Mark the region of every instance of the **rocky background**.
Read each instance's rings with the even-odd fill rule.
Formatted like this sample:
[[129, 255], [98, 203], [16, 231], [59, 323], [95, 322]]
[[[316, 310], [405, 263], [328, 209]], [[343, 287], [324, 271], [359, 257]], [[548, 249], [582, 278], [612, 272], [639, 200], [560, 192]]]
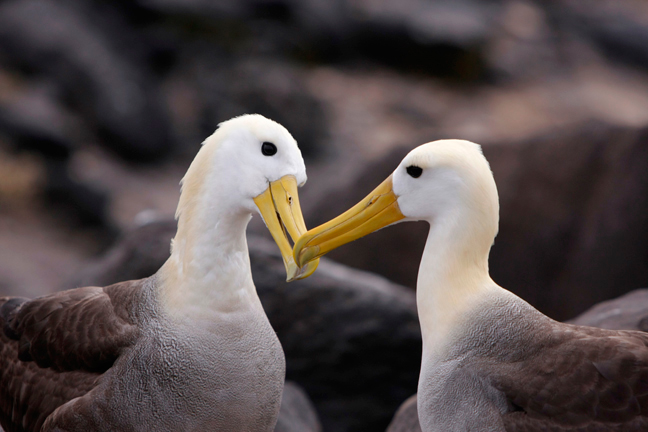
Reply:
[[[412, 147], [438, 138], [462, 138], [481, 143], [494, 171], [501, 198], [501, 227], [490, 259], [493, 278], [555, 319], [568, 320], [602, 301], [648, 285], [648, 4], [643, 0], [147, 0], [89, 1], [1, 0], [0, 5], [0, 294], [34, 296], [83, 284], [99, 284], [152, 274], [167, 255], [180, 179], [202, 141], [222, 120], [253, 111], [283, 123], [297, 138], [307, 163], [309, 182], [300, 193], [306, 221], [312, 227], [340, 213], [375, 187]], [[295, 424], [283, 423], [283, 430], [384, 431], [399, 404], [416, 391], [420, 345], [413, 290], [427, 227], [423, 224], [400, 224], [341, 248], [329, 256], [338, 262], [384, 276], [356, 271], [326, 260], [312, 279], [284, 285], [277, 257], [264, 226], [256, 217], [250, 227], [254, 275], [262, 300], [286, 350], [291, 406]]]

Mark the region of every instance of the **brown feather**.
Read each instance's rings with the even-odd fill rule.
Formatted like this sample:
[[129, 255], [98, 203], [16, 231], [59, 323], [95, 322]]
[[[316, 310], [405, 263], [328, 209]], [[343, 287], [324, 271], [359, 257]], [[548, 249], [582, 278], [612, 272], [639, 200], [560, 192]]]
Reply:
[[[485, 371], [495, 387], [503, 392], [511, 403], [523, 411], [524, 421], [520, 424], [520, 413], [515, 413], [513, 424], [524, 426], [524, 422], [552, 424], [559, 428], [576, 428], [580, 430], [633, 430], [634, 425], [648, 428], [648, 348], [648, 334], [642, 332], [606, 330], [554, 322], [548, 332], [538, 333], [537, 348], [527, 351], [527, 357], [515, 362], [492, 364]], [[507, 430], [543, 430], [527, 426], [516, 429], [507, 426]]]
[[65, 291], [30, 301], [22, 299], [0, 298], [0, 321], [5, 331], [0, 333], [0, 423], [6, 432], [38, 431], [47, 417], [57, 408], [70, 400], [83, 395], [96, 386], [102, 373], [110, 368], [123, 349], [133, 344], [138, 336], [135, 305], [142, 294], [143, 280], [119, 283], [105, 288], [88, 287]]

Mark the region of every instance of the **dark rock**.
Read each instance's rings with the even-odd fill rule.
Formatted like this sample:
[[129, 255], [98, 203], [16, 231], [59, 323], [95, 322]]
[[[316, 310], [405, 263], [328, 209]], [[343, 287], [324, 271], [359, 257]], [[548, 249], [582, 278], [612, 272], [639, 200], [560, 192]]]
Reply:
[[66, 160], [77, 146], [70, 132], [71, 123], [63, 108], [43, 89], [34, 88], [18, 94], [9, 100], [0, 104], [0, 132], [7, 137], [14, 144], [15, 150], [35, 152], [50, 160]]
[[[416, 390], [421, 353], [421, 338], [413, 293], [380, 277], [346, 267], [323, 259], [317, 272], [309, 278], [289, 284], [285, 282], [285, 271], [278, 249], [272, 241], [248, 234], [253, 277], [264, 308], [283, 346], [287, 361], [287, 379], [295, 381], [305, 389], [315, 404], [325, 431], [383, 431], [401, 401]], [[121, 240], [72, 285], [104, 285], [117, 281], [148, 276], [157, 270], [169, 255], [169, 239], [175, 234], [175, 221], [157, 221], [145, 225], [123, 236]]]
[[170, 241], [175, 235], [177, 227], [175, 220], [154, 220], [144, 224], [122, 234], [113, 246], [98, 260], [89, 264], [71, 281], [70, 286], [106, 286], [119, 281], [140, 279], [150, 276], [157, 271], [170, 255]]
[[573, 324], [597, 327], [608, 329], [621, 330], [633, 330], [648, 331], [648, 289], [639, 289], [630, 292], [620, 297], [599, 303], [570, 321], [567, 321]]
[[238, 39], [239, 47], [252, 47], [284, 56], [295, 56], [302, 59], [351, 60], [362, 58], [387, 64], [393, 67], [437, 75], [450, 76], [454, 79], [473, 80], [484, 75], [484, 49], [501, 7], [495, 2], [490, 3], [473, 0], [436, 1], [416, 0], [397, 3], [375, 0], [360, 2], [345, 0], [253, 0], [220, 2], [168, 0], [140, 0], [139, 5], [167, 15], [191, 17], [195, 22], [210, 21], [212, 27], [231, 27], [231, 22], [236, 21], [239, 25], [231, 33], [242, 35]]
[[399, 408], [395, 414], [393, 419], [386, 431], [387, 432], [422, 432], [418, 418], [417, 405], [417, 395], [415, 394], [407, 399]]
[[155, 87], [155, 78], [135, 61], [124, 56], [111, 45], [108, 35], [101, 33], [95, 23], [89, 22], [84, 14], [74, 7], [73, 3], [62, 4], [38, 0], [8, 1], [0, 4], [0, 51], [4, 60], [30, 73], [47, 76], [60, 86], [65, 101], [71, 103], [92, 122], [107, 139], [105, 143], [122, 156], [139, 159], [149, 159], [160, 156], [169, 150], [170, 142], [167, 116]]
[[43, 195], [56, 210], [64, 210], [67, 216], [72, 215], [75, 221], [86, 225], [109, 226], [108, 211], [109, 197], [103, 190], [71, 177], [68, 161], [77, 147], [78, 134], [73, 131], [74, 126], [78, 127], [66, 110], [52, 98], [44, 88], [35, 87], [17, 93], [0, 105], [0, 132], [12, 145], [12, 150], [17, 153], [25, 152], [34, 153], [43, 164], [45, 181]]
[[648, 275], [648, 172], [644, 169], [648, 162], [648, 130], [614, 127], [598, 123], [588, 123], [579, 128], [550, 133], [529, 141], [508, 146], [485, 146], [484, 151], [491, 164], [500, 191], [501, 213], [500, 232], [491, 253], [490, 263], [494, 280], [522, 297], [552, 317], [561, 320], [575, 316], [592, 305], [645, 285]]
[[322, 428], [316, 413], [315, 409], [304, 390], [298, 385], [290, 381], [286, 381], [282, 397], [281, 407], [277, 423], [274, 432], [321, 432]]
[[213, 126], [222, 120], [247, 113], [258, 113], [274, 120], [285, 126], [296, 139], [305, 158], [316, 156], [323, 149], [323, 143], [327, 136], [327, 122], [322, 105], [311, 94], [306, 85], [304, 76], [299, 69], [280, 62], [257, 59], [240, 60], [215, 58], [211, 55], [201, 56], [193, 53], [187, 62], [193, 62], [195, 72], [190, 81], [195, 83], [202, 108], [202, 129], [199, 133], [203, 136], [213, 133]]
[[[648, 170], [648, 130], [617, 127], [591, 122], [572, 129], [560, 130], [522, 142], [484, 146], [484, 152], [491, 165], [500, 194], [500, 229], [490, 256], [491, 274], [496, 282], [517, 294], [553, 318], [567, 320], [594, 304], [644, 285], [648, 277]], [[329, 256], [346, 264], [384, 275], [399, 283], [414, 287], [422, 250], [425, 245], [427, 225], [406, 223], [385, 229], [332, 252]], [[399, 149], [362, 171], [360, 175], [345, 182], [356, 186], [331, 192], [305, 216], [315, 226], [340, 214], [372, 190], [394, 169], [409, 149]]]
[[44, 194], [48, 205], [57, 211], [61, 211], [73, 219], [68, 221], [74, 224], [79, 223], [83, 225], [106, 228], [105, 236], [114, 236], [113, 229], [108, 210], [110, 198], [106, 192], [98, 187], [81, 182], [70, 176], [67, 162], [53, 161], [46, 161], [46, 183]]
[[349, 37], [350, 45], [360, 54], [396, 67], [465, 80], [473, 80], [483, 77], [485, 70], [484, 54], [483, 49], [488, 39], [497, 5], [469, 0], [455, 1], [437, 1], [433, 2], [422, 0], [397, 3], [377, 0], [365, 2], [347, 2], [351, 31]]
[[377, 0], [358, 2], [345, 0], [332, 2], [324, 2], [320, 0], [290, 1], [297, 28], [308, 37], [310, 46], [326, 58], [348, 60], [362, 58], [380, 62], [399, 69], [412, 70], [422, 73], [451, 77], [455, 80], [473, 80], [483, 77], [485, 73], [484, 50], [500, 9], [496, 2], [482, 2], [471, 0], [449, 1], [437, 1], [415, 0], [404, 2], [392, 2]]
[[625, 5], [621, 2], [612, 6], [603, 4], [595, 7], [577, 2], [570, 2], [562, 1], [548, 7], [565, 32], [570, 31], [579, 34], [588, 39], [609, 58], [631, 66], [648, 69], [648, 27], [643, 19], [637, 15], [631, 4]]

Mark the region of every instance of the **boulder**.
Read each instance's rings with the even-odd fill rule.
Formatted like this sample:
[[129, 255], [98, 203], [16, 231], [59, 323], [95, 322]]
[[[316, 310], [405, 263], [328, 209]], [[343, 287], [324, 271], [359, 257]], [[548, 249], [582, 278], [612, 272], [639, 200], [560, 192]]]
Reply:
[[[383, 431], [401, 401], [416, 390], [421, 353], [421, 338], [413, 292], [381, 277], [357, 270], [323, 259], [316, 273], [304, 280], [286, 283], [284, 266], [276, 245], [269, 239], [249, 234], [248, 238], [253, 277], [263, 306], [283, 346], [287, 364], [287, 379], [294, 381], [305, 389], [319, 413], [324, 431], [346, 432], [357, 431]], [[70, 286], [110, 284], [117, 281], [145, 277], [155, 272], [169, 256], [169, 241], [177, 229], [173, 220], [151, 221], [125, 234], [119, 242], [75, 281]]]
[[571, 32], [589, 40], [608, 58], [636, 68], [646, 69], [648, 62], [648, 28], [642, 15], [637, 13], [636, 6], [631, 2], [618, 2], [612, 5], [602, 2], [598, 5], [586, 4], [564, 0], [553, 2], [544, 2], [543, 6], [548, 8], [563, 32]]
[[[613, 126], [596, 122], [588, 122], [573, 128], [553, 131], [531, 139], [503, 144], [482, 143], [484, 152], [491, 165], [500, 195], [500, 229], [490, 256], [491, 275], [498, 284], [514, 292], [551, 317], [562, 320], [575, 316], [594, 304], [642, 286], [648, 278], [648, 191], [648, 130]], [[333, 251], [329, 257], [352, 266], [383, 275], [396, 282], [414, 288], [421, 255], [426, 239], [427, 226], [423, 223], [403, 223], [380, 231]], [[344, 183], [355, 186], [332, 191], [305, 215], [313, 227], [330, 219], [346, 210], [367, 194], [395, 169], [402, 158], [412, 148], [401, 148], [368, 166]]]
[[221, 58], [210, 51], [196, 48], [188, 50], [181, 58], [193, 66], [190, 82], [194, 83], [200, 111], [202, 112], [205, 128], [199, 132], [203, 137], [213, 133], [213, 126], [223, 120], [246, 113], [258, 113], [276, 121], [285, 126], [298, 142], [301, 151], [307, 161], [320, 153], [327, 135], [327, 127], [326, 118], [322, 104], [313, 96], [307, 87], [305, 74], [297, 67], [281, 62], [255, 57], [240, 59], [227, 57]]
[[72, 2], [56, 3], [40, 0], [14, 1], [0, 3], [0, 53], [5, 61], [16, 67], [46, 76], [58, 86], [62, 99], [74, 106], [106, 138], [104, 143], [123, 156], [136, 159], [151, 159], [165, 154], [170, 149], [170, 135], [167, 116], [155, 85], [156, 79], [144, 65], [127, 56], [113, 44], [118, 38], [113, 37], [118, 33], [122, 39], [129, 28], [122, 26], [110, 26], [109, 15], [101, 15], [96, 23], [92, 21], [82, 4]]
[[11, 146], [12, 152], [19, 154], [30, 153], [42, 164], [43, 172], [42, 196], [47, 199], [47, 204], [58, 210], [64, 209], [67, 217], [71, 216], [74, 223], [80, 222], [88, 225], [109, 226], [108, 214], [109, 196], [97, 186], [86, 183], [72, 175], [69, 165], [69, 160], [78, 146], [77, 135], [73, 129], [79, 129], [65, 108], [47, 91], [47, 87], [41, 83], [16, 90], [0, 104], [0, 130]]
[[290, 381], [286, 381], [283, 392], [280, 411], [277, 423], [274, 432], [321, 432], [322, 428], [317, 415], [316, 411], [307, 395], [301, 387], [295, 383]]
[[[448, 77], [458, 80], [473, 80], [485, 75], [484, 50], [491, 32], [496, 26], [496, 19], [502, 8], [495, 2], [482, 2], [475, 0], [443, 0], [439, 1], [411, 0], [396, 3], [377, 0], [358, 2], [346, 0], [281, 0], [275, 1], [255, 0], [210, 2], [203, 0], [188, 1], [176, 0], [138, 0], [140, 6], [165, 15], [189, 17], [197, 22], [204, 22], [206, 18], [214, 28], [229, 28], [235, 31], [226, 33], [240, 36], [228, 40], [247, 49], [268, 51], [285, 57], [290, 56], [302, 59], [354, 60], [361, 58], [383, 63], [392, 67]], [[230, 23], [235, 20], [239, 23], [235, 28]]]
[[633, 330], [648, 331], [648, 289], [639, 289], [630, 292], [620, 297], [599, 303], [568, 322], [575, 324], [617, 330]]
[[407, 399], [399, 408], [395, 414], [393, 419], [385, 432], [422, 432], [418, 418], [417, 403], [417, 395], [415, 394]]
[[66, 160], [78, 146], [71, 130], [73, 126], [68, 114], [65, 110], [46, 89], [37, 85], [21, 91], [17, 91], [10, 97], [0, 103], [0, 130], [13, 144], [14, 150], [18, 152], [23, 151], [35, 152], [48, 159], [57, 160]]

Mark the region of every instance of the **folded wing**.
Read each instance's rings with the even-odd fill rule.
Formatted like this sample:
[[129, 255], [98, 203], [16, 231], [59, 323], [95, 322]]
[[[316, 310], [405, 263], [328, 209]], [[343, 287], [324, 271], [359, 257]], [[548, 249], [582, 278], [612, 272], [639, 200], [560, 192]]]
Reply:
[[[545, 421], [566, 427], [602, 427], [606, 425], [617, 427], [622, 424], [648, 426], [648, 334], [634, 331], [616, 331], [555, 323], [551, 331], [537, 345], [529, 357], [520, 361], [504, 363], [495, 366], [494, 385], [505, 393], [513, 408], [526, 414], [529, 420]], [[596, 428], [590, 430], [609, 430]]]
[[61, 405], [72, 399], [83, 395], [95, 387], [102, 373], [109, 369], [122, 352], [136, 341], [138, 334], [137, 322], [133, 315], [132, 307], [141, 295], [145, 280], [120, 283], [105, 288], [87, 287], [65, 291], [33, 300], [10, 298], [0, 298], [0, 322], [4, 331], [0, 332], [0, 422], [6, 432], [19, 431], [38, 431], [49, 414]]

